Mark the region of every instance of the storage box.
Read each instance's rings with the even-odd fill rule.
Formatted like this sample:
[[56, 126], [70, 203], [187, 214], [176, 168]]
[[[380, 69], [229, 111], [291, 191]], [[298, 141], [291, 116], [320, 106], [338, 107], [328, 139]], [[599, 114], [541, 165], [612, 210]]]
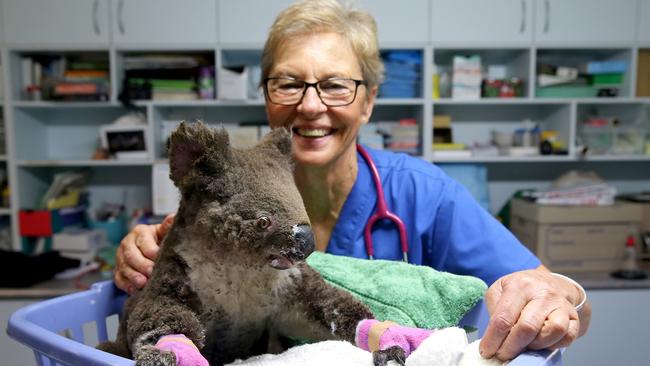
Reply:
[[554, 271], [562, 272], [587, 271], [611, 271], [619, 268], [625, 255], [625, 242], [629, 235], [638, 236], [641, 213], [641, 208], [637, 205], [617, 202], [615, 205], [590, 207], [582, 206], [551, 206], [541, 205], [521, 199], [512, 199], [510, 229], [530, 250], [540, 258], [544, 265]]
[[113, 245], [118, 245], [127, 232], [127, 223], [125, 217], [119, 217], [104, 221], [94, 220], [89, 220], [89, 228], [94, 229], [100, 230], [105, 233], [108, 242]]
[[75, 229], [65, 230], [59, 233], [54, 234], [52, 249], [60, 251], [85, 252], [94, 251], [102, 247], [107, 242], [106, 231], [99, 229], [92, 230], [84, 229]]
[[217, 98], [220, 100], [246, 100], [248, 95], [248, 69], [245, 67], [240, 67], [238, 68], [219, 68], [217, 71]]
[[24, 237], [48, 237], [66, 227], [75, 226], [80, 227], [85, 224], [85, 206], [77, 206], [51, 210], [19, 210], [19, 234]]

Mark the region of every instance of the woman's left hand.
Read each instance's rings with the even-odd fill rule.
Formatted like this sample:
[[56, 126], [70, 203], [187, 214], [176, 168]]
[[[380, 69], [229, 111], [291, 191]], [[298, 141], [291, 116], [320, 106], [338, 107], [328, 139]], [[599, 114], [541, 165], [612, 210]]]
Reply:
[[568, 346], [578, 337], [585, 333], [588, 327], [591, 314], [591, 306], [586, 302], [578, 314], [575, 307], [582, 299], [582, 293], [573, 283], [560, 277], [552, 275], [550, 271], [541, 265], [538, 269], [516, 272], [505, 276], [496, 281], [487, 291], [485, 299], [488, 310], [491, 315], [488, 326], [480, 343], [480, 353], [485, 358], [496, 357], [501, 360], [510, 360], [526, 349], [554, 349]]

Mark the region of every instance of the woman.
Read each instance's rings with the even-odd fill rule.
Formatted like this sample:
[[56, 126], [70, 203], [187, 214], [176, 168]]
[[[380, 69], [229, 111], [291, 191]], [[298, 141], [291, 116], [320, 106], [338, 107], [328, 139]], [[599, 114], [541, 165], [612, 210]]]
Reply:
[[[271, 128], [288, 127], [293, 131], [293, 155], [295, 162], [295, 181], [306, 207], [319, 250], [342, 255], [368, 257], [362, 230], [375, 209], [377, 199], [367, 163], [357, 152], [355, 143], [360, 126], [369, 121], [383, 72], [377, 44], [375, 21], [366, 13], [345, 8], [334, 0], [311, 0], [293, 5], [279, 15], [272, 27], [263, 51], [262, 70], [267, 115]], [[388, 207], [404, 220], [408, 235], [409, 262], [431, 266], [439, 270], [480, 277], [490, 285], [485, 299], [492, 317], [480, 346], [482, 356], [509, 360], [526, 348], [537, 349], [567, 346], [587, 329], [591, 311], [587, 303], [578, 314], [574, 306], [584, 300], [584, 292], [570, 280], [553, 275], [500, 224], [479, 206], [464, 189], [433, 165], [412, 157], [380, 151], [369, 151], [380, 173]], [[130, 292], [144, 285], [153, 265], [159, 243], [166, 233], [173, 218], [169, 216], [161, 225], [137, 227], [124, 238], [118, 251], [115, 280], [118, 286]], [[393, 224], [381, 222], [374, 227], [373, 239], [376, 258], [401, 260], [403, 256]]]

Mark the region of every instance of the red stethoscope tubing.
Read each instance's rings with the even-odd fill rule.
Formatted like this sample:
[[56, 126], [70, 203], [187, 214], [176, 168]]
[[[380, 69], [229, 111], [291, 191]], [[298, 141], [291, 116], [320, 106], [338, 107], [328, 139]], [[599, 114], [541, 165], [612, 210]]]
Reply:
[[364, 229], [364, 235], [365, 243], [369, 259], [374, 259], [374, 250], [371, 232], [374, 225], [378, 220], [387, 219], [392, 221], [398, 230], [400, 238], [400, 242], [403, 254], [403, 260], [408, 263], [408, 248], [406, 228], [402, 220], [395, 214], [388, 209], [378, 170], [372, 158], [365, 148], [358, 144], [356, 148], [365, 161], [371, 173], [377, 193], [377, 204], [375, 212], [368, 221]]

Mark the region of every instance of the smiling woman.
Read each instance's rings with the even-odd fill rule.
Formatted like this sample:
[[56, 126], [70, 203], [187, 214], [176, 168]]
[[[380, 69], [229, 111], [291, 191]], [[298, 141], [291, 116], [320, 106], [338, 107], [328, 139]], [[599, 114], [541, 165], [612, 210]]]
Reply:
[[[362, 73], [357, 57], [342, 36], [336, 33], [323, 33], [295, 38], [284, 44], [276, 53], [276, 59], [269, 71], [270, 78], [266, 79], [267, 103], [266, 111], [271, 127], [285, 126], [293, 130], [294, 158], [300, 171], [303, 166], [313, 168], [333, 165], [345, 167], [345, 171], [357, 165], [355, 148], [356, 136], [360, 125], [368, 121], [376, 92], [376, 88], [369, 92], [365, 85], [360, 87], [361, 81], [357, 83]], [[342, 103], [330, 107], [324, 101], [323, 88], [331, 86], [333, 78], [345, 79], [348, 86], [347, 99]], [[287, 89], [293, 94], [292, 104], [288, 106], [288, 98], [282, 96], [288, 94]], [[279, 97], [287, 103], [278, 104], [274, 103], [274, 97]], [[314, 85], [311, 89], [302, 79]], [[333, 175], [332, 179], [341, 179]], [[287, 85], [286, 89], [278, 89]]]
[[[271, 29], [262, 55], [262, 77], [266, 100], [266, 112], [271, 128], [290, 128], [294, 168], [293, 177], [306, 209], [318, 250], [340, 255], [368, 258], [364, 229], [372, 218], [379, 201], [369, 165], [357, 154], [356, 143], [359, 127], [369, 122], [384, 69], [379, 56], [376, 24], [369, 14], [344, 6], [335, 0], [304, 0], [294, 4], [279, 14]], [[499, 314], [490, 323], [481, 344], [481, 354], [486, 357], [512, 358], [524, 349], [556, 348], [566, 346], [587, 330], [590, 316], [589, 302], [578, 313], [574, 307], [584, 299], [578, 288], [571, 282], [552, 275], [513, 235], [478, 204], [464, 188], [434, 165], [411, 156], [366, 148], [377, 172], [387, 207], [404, 221], [409, 253], [403, 254], [396, 225], [380, 221], [372, 227], [371, 239], [374, 244], [374, 258], [392, 260], [408, 258], [409, 262], [457, 274], [477, 276], [490, 285], [485, 300], [492, 314]], [[148, 248], [156, 248], [160, 239], [166, 235], [167, 226], [156, 227], [140, 227], [124, 240], [118, 254], [116, 279], [119, 286], [143, 286], [147, 279], [140, 274], [149, 268], [155, 255], [145, 258], [133, 244], [138, 241], [146, 242]]]

